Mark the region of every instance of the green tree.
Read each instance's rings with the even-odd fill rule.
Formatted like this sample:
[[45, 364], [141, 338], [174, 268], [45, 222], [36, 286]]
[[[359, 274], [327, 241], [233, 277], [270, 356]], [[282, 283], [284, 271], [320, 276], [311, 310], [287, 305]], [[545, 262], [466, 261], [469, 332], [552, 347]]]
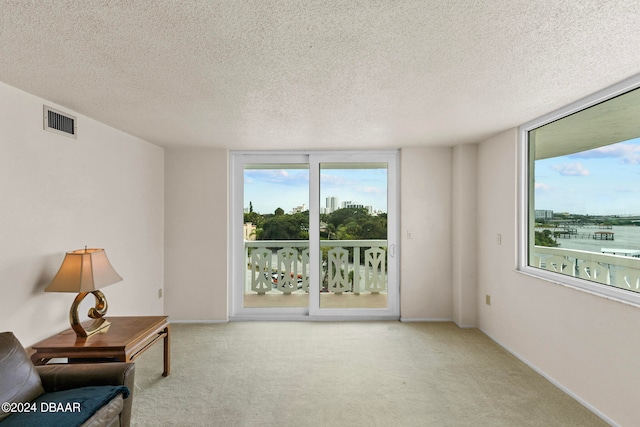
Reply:
[[294, 221], [291, 220], [290, 216], [286, 215], [277, 215], [265, 220], [264, 225], [263, 223], [262, 231], [259, 236], [261, 240], [289, 240], [296, 239], [299, 234], [299, 230]]
[[337, 228], [341, 225], [343, 225], [353, 221], [354, 222], [358, 222], [363, 219], [369, 216], [367, 210], [363, 208], [342, 208], [344, 209], [339, 209], [331, 213], [327, 218], [327, 223], [332, 225]]
[[327, 225], [327, 237], [331, 238], [332, 232], [340, 240], [386, 239], [387, 235], [387, 218], [386, 214], [379, 215], [375, 216], [369, 215], [367, 210], [363, 208], [345, 208], [334, 211], [326, 217]]
[[542, 231], [535, 231], [535, 245], [539, 246], [554, 247], [558, 247], [559, 245], [552, 235], [551, 230], [546, 229]]
[[274, 215], [277, 216], [285, 215], [283, 214], [285, 213], [283, 209], [279, 207], [280, 208], [278, 208], [274, 211]]
[[360, 222], [361, 228], [358, 238], [363, 240], [370, 239], [387, 239], [387, 221], [385, 216], [385, 218], [377, 216], [369, 216]]
[[337, 232], [336, 227], [332, 224], [328, 223], [326, 226], [327, 239], [331, 240], [332, 239], [336, 239], [337, 237]]
[[250, 212], [248, 213], [244, 213], [244, 223], [246, 223], [250, 222], [256, 226], [257, 228], [261, 228], [264, 222], [264, 217], [261, 215], [255, 212]]
[[308, 231], [309, 217], [308, 210], [304, 212], [291, 215], [285, 214], [277, 214], [266, 219], [263, 224], [262, 230], [258, 235], [258, 240], [306, 240], [310, 237]]
[[359, 240], [362, 230], [362, 228], [360, 224], [354, 221], [350, 221], [349, 223], [340, 225], [337, 230], [337, 235], [339, 240]]

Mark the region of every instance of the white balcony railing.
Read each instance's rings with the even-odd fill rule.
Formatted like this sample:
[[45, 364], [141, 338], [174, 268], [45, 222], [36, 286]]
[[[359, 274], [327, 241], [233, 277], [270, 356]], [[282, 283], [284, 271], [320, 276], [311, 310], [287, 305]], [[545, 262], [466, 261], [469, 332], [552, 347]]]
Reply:
[[560, 273], [635, 292], [640, 292], [640, 259], [636, 258], [569, 249], [538, 246], [534, 246], [531, 262], [532, 266]]
[[[387, 291], [387, 278], [386, 274], [387, 260], [387, 240], [322, 240], [320, 244], [322, 256], [321, 283], [321, 291], [339, 294], [346, 292], [357, 294], [364, 292], [378, 293]], [[278, 240], [276, 241], [245, 241], [245, 257], [247, 269], [245, 284], [245, 292], [255, 292], [259, 294], [278, 292], [286, 294], [299, 291], [308, 292], [309, 286], [309, 242], [296, 240]]]

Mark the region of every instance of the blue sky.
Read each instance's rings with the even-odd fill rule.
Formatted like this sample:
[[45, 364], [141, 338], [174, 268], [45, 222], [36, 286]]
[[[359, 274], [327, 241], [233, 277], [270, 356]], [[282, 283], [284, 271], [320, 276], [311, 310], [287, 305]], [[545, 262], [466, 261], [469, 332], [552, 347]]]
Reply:
[[[279, 207], [288, 212], [294, 208], [303, 204], [309, 207], [308, 189], [309, 185], [308, 169], [246, 169], [244, 173], [244, 208], [248, 207], [251, 200], [255, 212], [262, 213], [272, 213]], [[387, 169], [321, 169], [321, 177], [320, 206], [324, 208], [326, 197], [333, 196], [338, 198], [339, 203], [349, 200], [365, 206], [369, 205], [378, 210], [387, 211], [387, 194], [386, 190], [387, 174]]]
[[601, 215], [640, 215], [640, 138], [569, 155], [536, 161], [535, 168], [535, 209], [541, 209], [578, 214]]

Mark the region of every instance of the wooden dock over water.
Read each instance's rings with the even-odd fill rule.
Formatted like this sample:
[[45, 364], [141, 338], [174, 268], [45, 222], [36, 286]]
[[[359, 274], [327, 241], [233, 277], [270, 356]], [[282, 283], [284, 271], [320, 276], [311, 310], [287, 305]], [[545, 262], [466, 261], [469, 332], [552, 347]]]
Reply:
[[553, 231], [553, 235], [555, 238], [572, 239], [570, 238], [581, 239], [608, 240], [614, 241], [614, 233], [612, 232], [600, 231], [592, 233], [582, 233], [566, 231]]
[[613, 232], [605, 231], [599, 231], [594, 233], [593, 239], [598, 240], [614, 240], [614, 234]]

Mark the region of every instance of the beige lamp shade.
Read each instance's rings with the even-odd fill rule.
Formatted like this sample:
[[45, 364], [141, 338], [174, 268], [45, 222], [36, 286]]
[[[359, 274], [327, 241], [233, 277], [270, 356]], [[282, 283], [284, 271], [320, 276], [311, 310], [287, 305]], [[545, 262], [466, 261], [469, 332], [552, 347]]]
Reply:
[[84, 249], [67, 252], [60, 268], [53, 280], [45, 289], [46, 292], [72, 292], [76, 293], [85, 292], [91, 292], [123, 280], [112, 267], [105, 253], [104, 249]]

